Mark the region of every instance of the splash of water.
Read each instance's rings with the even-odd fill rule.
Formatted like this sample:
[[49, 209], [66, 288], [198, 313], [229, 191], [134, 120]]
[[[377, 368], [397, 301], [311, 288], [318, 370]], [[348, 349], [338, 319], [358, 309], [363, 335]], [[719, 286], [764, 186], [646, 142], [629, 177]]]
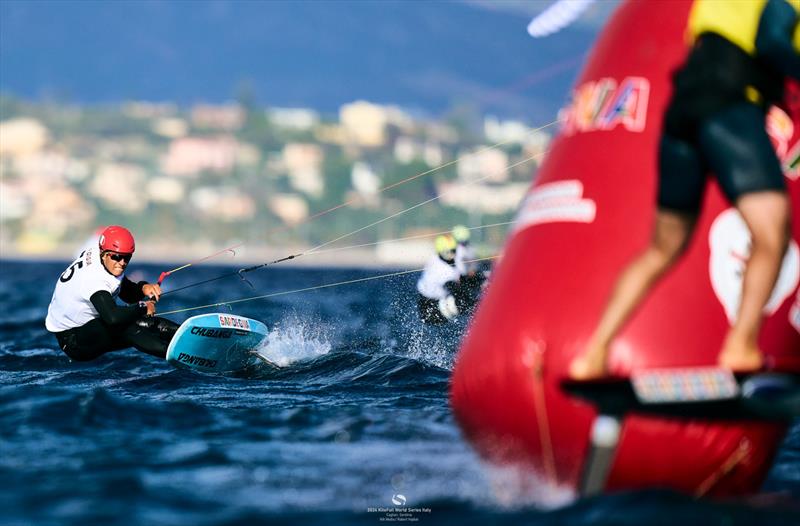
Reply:
[[530, 506], [545, 510], [550, 510], [566, 506], [572, 503], [577, 499], [577, 495], [570, 487], [554, 484], [532, 470], [529, 466], [497, 465], [486, 463], [484, 466], [486, 475], [490, 483], [493, 495], [494, 504], [502, 509], [511, 510], [524, 508]]
[[433, 331], [426, 331], [424, 327], [420, 327], [410, 332], [407, 342], [407, 356], [417, 361], [448, 370], [452, 370], [455, 352], [454, 347], [450, 342], [445, 341], [430, 334]]
[[328, 327], [314, 320], [304, 319], [295, 314], [279, 322], [270, 332], [268, 336], [255, 352], [281, 368], [297, 362], [312, 360], [326, 354], [331, 350], [331, 346]]
[[419, 362], [452, 371], [455, 354], [463, 327], [463, 323], [451, 323], [440, 326], [428, 326], [420, 320], [415, 307], [409, 307], [407, 298], [399, 298], [392, 302], [392, 306], [396, 319], [401, 347], [405, 352], [406, 356]]

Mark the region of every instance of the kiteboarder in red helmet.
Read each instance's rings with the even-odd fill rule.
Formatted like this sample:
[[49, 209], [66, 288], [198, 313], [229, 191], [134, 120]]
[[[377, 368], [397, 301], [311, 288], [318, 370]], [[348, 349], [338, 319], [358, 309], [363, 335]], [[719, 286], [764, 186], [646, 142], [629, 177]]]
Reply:
[[[165, 358], [168, 344], [177, 329], [178, 325], [166, 319], [153, 316], [156, 310], [155, 305], [161, 294], [160, 285], [143, 282], [135, 283], [123, 275], [135, 251], [134, 237], [126, 227], [111, 225], [101, 232], [97, 245], [87, 247], [59, 278], [49, 306], [45, 324], [48, 331], [54, 333], [61, 349], [74, 361], [89, 361], [111, 351], [132, 347], [151, 355]], [[121, 306], [115, 301], [117, 297], [129, 305]]]
[[736, 317], [725, 338], [718, 360], [720, 366], [736, 371], [754, 371], [764, 366], [764, 358], [757, 341], [763, 319], [763, 310], [776, 283], [790, 236], [790, 204], [782, 170], [765, 128], [766, 110], [782, 100], [785, 79], [800, 79], [800, 54], [794, 36], [797, 27], [800, 2], [783, 0], [751, 1], [695, 0], [689, 16], [687, 32], [695, 41], [686, 61], [673, 77], [674, 91], [665, 115], [659, 153], [658, 209], [650, 243], [624, 270], [617, 281], [604, 312], [583, 353], [572, 359], [569, 374], [573, 379], [590, 379], [606, 375], [610, 344], [647, 293], [684, 252], [697, 223], [707, 172], [712, 171], [726, 197], [738, 209], [752, 236], [751, 253], [745, 267], [741, 300]]

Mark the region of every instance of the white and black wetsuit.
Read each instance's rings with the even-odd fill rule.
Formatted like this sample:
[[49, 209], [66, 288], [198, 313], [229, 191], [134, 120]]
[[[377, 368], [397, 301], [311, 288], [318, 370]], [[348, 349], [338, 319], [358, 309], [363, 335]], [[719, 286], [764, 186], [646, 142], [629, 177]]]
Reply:
[[[106, 270], [100, 258], [99, 248], [92, 247], [83, 251], [80, 255], [60, 276], [53, 294], [45, 323], [47, 330], [54, 333], [62, 350], [72, 359], [78, 361], [92, 360], [110, 351], [133, 347], [148, 354], [164, 358], [169, 341], [177, 329], [177, 324], [162, 318], [146, 317], [146, 307], [135, 304], [144, 298], [142, 287], [145, 282], [135, 283], [122, 276], [116, 277]], [[133, 306], [119, 306], [115, 300], [116, 296]]]
[[439, 310], [439, 301], [453, 294], [459, 282], [460, 274], [454, 262], [448, 262], [437, 255], [431, 258], [426, 265], [420, 278], [417, 283], [418, 297], [418, 308], [420, 316], [424, 322], [435, 324], [444, 323], [448, 321]]

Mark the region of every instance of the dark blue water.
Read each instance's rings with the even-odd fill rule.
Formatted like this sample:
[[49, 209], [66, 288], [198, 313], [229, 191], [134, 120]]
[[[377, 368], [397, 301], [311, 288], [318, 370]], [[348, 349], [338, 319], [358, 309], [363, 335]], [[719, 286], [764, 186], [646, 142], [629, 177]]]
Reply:
[[[416, 317], [413, 292], [414, 274], [234, 304], [232, 312], [261, 320], [273, 331], [264, 353], [285, 366], [279, 371], [258, 371], [246, 378], [214, 377], [175, 369], [161, 361], [132, 350], [111, 353], [91, 363], [70, 363], [43, 325], [53, 285], [66, 264], [0, 262], [0, 525], [100, 524], [197, 525], [238, 524], [371, 524], [415, 521], [428, 524], [670, 524], [800, 524], [800, 426], [795, 426], [782, 448], [761, 496], [746, 502], [703, 502], [665, 491], [630, 492], [573, 502], [556, 490], [542, 487], [533, 498], [516, 495], [506, 474], [484, 466], [461, 437], [448, 406], [448, 380], [462, 325], [439, 330], [421, 327]], [[289, 269], [275, 267], [248, 274], [253, 287], [234, 277], [166, 296], [160, 304], [161, 312], [381, 274], [367, 270]], [[167, 283], [173, 288], [231, 270], [204, 266], [173, 275]], [[151, 280], [167, 267], [133, 265], [131, 270]], [[420, 510], [392, 516], [398, 494], [406, 499], [405, 507]], [[176, 322], [206, 310], [170, 315]]]

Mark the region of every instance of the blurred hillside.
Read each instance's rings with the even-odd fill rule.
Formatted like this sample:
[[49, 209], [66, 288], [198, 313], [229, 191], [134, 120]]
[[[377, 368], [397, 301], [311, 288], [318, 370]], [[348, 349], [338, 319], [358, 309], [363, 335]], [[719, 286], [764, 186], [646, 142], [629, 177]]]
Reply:
[[[548, 145], [551, 135], [520, 122], [486, 117], [477, 130], [455, 117], [443, 120], [416, 119], [400, 108], [358, 101], [343, 105], [335, 117], [325, 117], [310, 108], [268, 108], [240, 103], [183, 107], [166, 103], [130, 102], [118, 105], [81, 106], [31, 102], [4, 95], [0, 99], [0, 239], [3, 254], [64, 256], [85, 240], [99, 225], [122, 224], [131, 227], [143, 245], [171, 247], [163, 257], [175, 257], [171, 252], [201, 256], [242, 240], [252, 247], [310, 247], [359, 231], [340, 245], [372, 242], [444, 231], [461, 222], [475, 226], [509, 221]], [[387, 262], [408, 259], [410, 247], [386, 247], [374, 256]], [[505, 227], [477, 232], [477, 239], [499, 244]], [[430, 239], [422, 242], [425, 254], [430, 250]], [[314, 217], [332, 208], [338, 209], [323, 217]], [[377, 228], [362, 228], [379, 221]]]

